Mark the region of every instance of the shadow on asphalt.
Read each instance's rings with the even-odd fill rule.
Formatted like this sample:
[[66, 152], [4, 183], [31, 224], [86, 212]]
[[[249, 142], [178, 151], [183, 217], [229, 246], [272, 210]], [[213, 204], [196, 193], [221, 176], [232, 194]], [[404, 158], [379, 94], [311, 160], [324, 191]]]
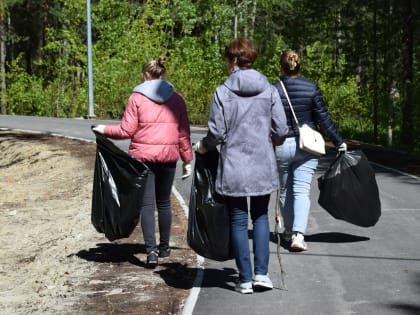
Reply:
[[326, 232], [324, 233], [320, 233], [309, 235], [305, 235], [305, 241], [308, 242], [314, 242], [335, 243], [350, 243], [357, 242], [366, 241], [370, 240], [370, 238], [362, 236], [360, 236], [349, 234], [337, 232]]
[[[367, 241], [371, 239], [367, 237], [337, 232], [326, 232], [324, 233], [320, 233], [308, 235], [305, 235], [305, 241], [309, 243], [311, 242], [330, 243], [351, 243], [356, 242]], [[270, 241], [277, 244], [277, 237], [274, 232], [270, 232]], [[249, 231], [249, 238], [252, 239], [252, 231]], [[281, 243], [284, 248], [283, 240]]]
[[390, 308], [395, 310], [395, 312], [401, 312], [401, 314], [411, 314], [416, 315], [420, 314], [420, 306], [405, 304], [390, 304], [389, 306]]
[[[401, 303], [396, 302], [394, 303], [388, 303], [384, 305], [387, 308], [391, 309], [395, 311], [395, 314], [406, 314], [410, 315], [411, 314], [416, 315], [420, 314], [420, 303], [415, 304]], [[420, 273], [416, 272], [414, 276], [411, 277], [411, 281], [413, 282], [417, 289], [416, 291], [420, 293]]]
[[224, 289], [230, 290], [234, 290], [235, 281], [237, 280], [238, 274], [236, 270], [231, 268], [216, 269], [210, 268], [206, 270], [205, 276], [201, 285], [201, 287], [218, 287]]

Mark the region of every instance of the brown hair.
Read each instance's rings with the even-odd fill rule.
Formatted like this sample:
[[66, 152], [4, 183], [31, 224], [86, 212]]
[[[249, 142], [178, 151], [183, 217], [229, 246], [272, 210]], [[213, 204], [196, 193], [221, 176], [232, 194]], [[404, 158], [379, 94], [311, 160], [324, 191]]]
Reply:
[[224, 58], [230, 63], [232, 63], [236, 60], [238, 67], [243, 68], [251, 68], [257, 56], [257, 52], [254, 44], [252, 40], [247, 39], [243, 38], [236, 38], [229, 42], [229, 44], [225, 48]]
[[292, 50], [287, 50], [283, 52], [282, 53], [280, 59], [280, 65], [282, 68], [285, 74], [289, 76], [292, 75], [296, 75], [299, 73], [301, 66], [301, 59], [298, 53]]
[[153, 79], [159, 79], [163, 78], [166, 72], [166, 69], [164, 65], [167, 59], [163, 56], [159, 56], [156, 60], [151, 60], [144, 64], [142, 68], [142, 72], [143, 74], [148, 73], [151, 77]]

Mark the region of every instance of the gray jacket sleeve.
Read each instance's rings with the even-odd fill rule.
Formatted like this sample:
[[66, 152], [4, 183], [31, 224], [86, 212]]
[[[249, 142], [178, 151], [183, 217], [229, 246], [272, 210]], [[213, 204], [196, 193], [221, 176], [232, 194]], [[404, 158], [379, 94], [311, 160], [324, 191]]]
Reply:
[[223, 105], [218, 96], [218, 90], [217, 88], [213, 96], [212, 101], [210, 108], [210, 112], [208, 122], [208, 126], [209, 130], [207, 136], [203, 138], [203, 144], [206, 149], [211, 150], [215, 150], [216, 146], [222, 143], [226, 140], [227, 129], [225, 120], [224, 113]]
[[283, 104], [279, 95], [279, 94], [274, 86], [272, 88], [272, 127], [272, 140], [275, 145], [279, 145], [283, 142], [285, 138], [288, 133], [288, 126]]

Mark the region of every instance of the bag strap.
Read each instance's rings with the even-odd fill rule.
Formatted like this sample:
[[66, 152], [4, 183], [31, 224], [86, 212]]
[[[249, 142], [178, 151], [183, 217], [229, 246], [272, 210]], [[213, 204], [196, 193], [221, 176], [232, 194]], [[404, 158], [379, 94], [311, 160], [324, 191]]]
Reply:
[[292, 105], [286, 89], [283, 82], [281, 81], [283, 80], [279, 80], [280, 83], [282, 87], [286, 97], [288, 101], [289, 106], [293, 115], [295, 121], [297, 125], [298, 127], [299, 125], [299, 123], [296, 116]]

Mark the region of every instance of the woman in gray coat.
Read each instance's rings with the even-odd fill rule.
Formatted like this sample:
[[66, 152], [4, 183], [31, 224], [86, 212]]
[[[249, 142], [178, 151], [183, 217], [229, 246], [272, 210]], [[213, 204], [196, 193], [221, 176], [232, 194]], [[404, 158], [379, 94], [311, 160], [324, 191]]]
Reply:
[[[278, 189], [278, 176], [273, 144], [280, 144], [283, 140], [288, 131], [286, 119], [282, 103], [277, 91], [268, 81], [264, 75], [251, 68], [257, 56], [256, 50], [253, 42], [247, 39], [239, 38], [231, 41], [225, 50], [225, 58], [227, 67], [231, 74], [223, 84], [216, 88], [212, 101], [208, 123], [208, 135], [194, 146], [196, 152], [203, 154], [209, 150], [213, 150], [220, 144], [220, 151], [216, 182], [216, 192], [224, 196], [230, 210], [231, 218], [231, 240], [236, 263], [239, 271], [239, 281], [234, 289], [241, 293], [252, 293], [254, 289], [272, 289], [273, 285], [268, 276], [269, 246], [269, 239], [268, 206], [270, 198], [270, 194]], [[252, 269], [248, 237], [248, 206], [247, 197], [250, 197], [250, 211], [253, 228], [254, 268]]]

